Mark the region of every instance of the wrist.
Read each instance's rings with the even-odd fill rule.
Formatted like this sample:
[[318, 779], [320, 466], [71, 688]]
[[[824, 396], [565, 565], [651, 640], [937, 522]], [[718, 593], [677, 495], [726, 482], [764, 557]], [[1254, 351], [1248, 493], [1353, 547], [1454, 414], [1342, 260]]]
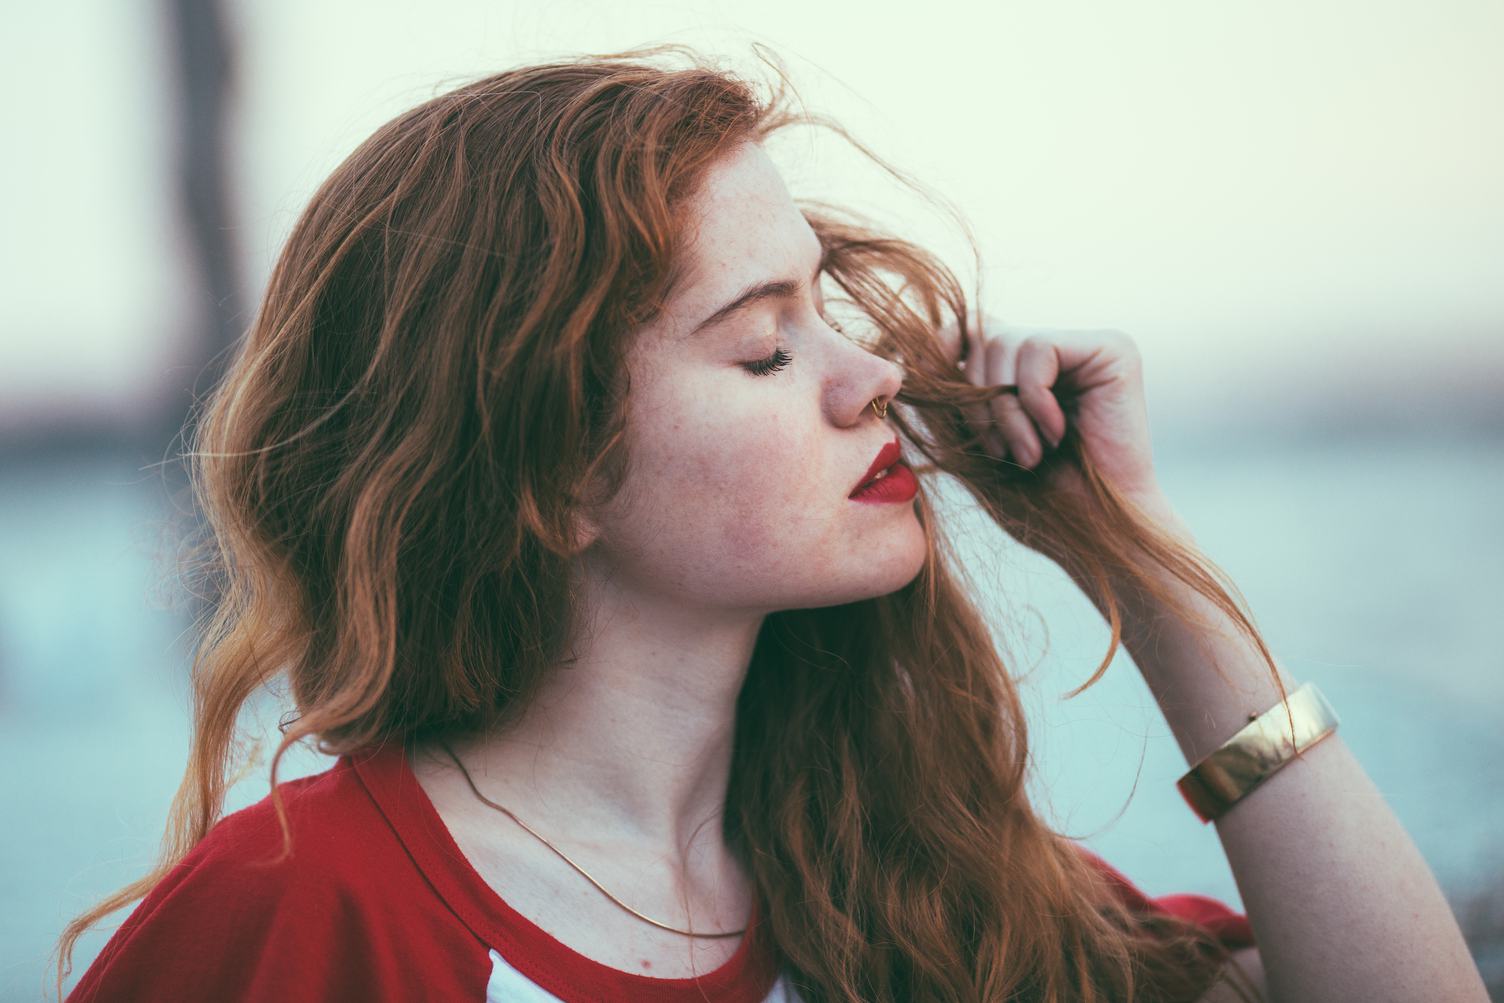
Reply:
[[1194, 538], [1189, 525], [1171, 502], [1167, 495], [1160, 490], [1126, 496], [1126, 500], [1150, 522], [1186, 543], [1194, 543]]
[[[1182, 517], [1163, 493], [1131, 495], [1125, 498], [1131, 508], [1145, 521], [1183, 546], [1196, 549], [1196, 540], [1188, 522]], [[1142, 593], [1133, 573], [1126, 567], [1107, 567], [1107, 577], [1121, 604], [1129, 606], [1128, 613], [1154, 617], [1163, 605], [1150, 594]], [[1145, 555], [1139, 554], [1138, 570], [1148, 573], [1178, 596], [1184, 594], [1185, 585]], [[1062, 562], [1068, 574], [1105, 614], [1095, 596], [1084, 570]]]
[[[1234, 638], [1240, 633], [1225, 610], [1203, 592], [1142, 551], [1136, 551], [1132, 566], [1110, 565], [1105, 569], [1106, 581], [1116, 603], [1120, 620], [1120, 644], [1140, 668], [1159, 661], [1158, 652], [1172, 638], [1183, 642], [1191, 636]], [[1162, 494], [1128, 499], [1143, 519], [1178, 545], [1190, 551], [1192, 565], [1202, 565], [1205, 559], [1189, 524]], [[1106, 621], [1109, 617], [1108, 607], [1084, 572], [1071, 577]]]

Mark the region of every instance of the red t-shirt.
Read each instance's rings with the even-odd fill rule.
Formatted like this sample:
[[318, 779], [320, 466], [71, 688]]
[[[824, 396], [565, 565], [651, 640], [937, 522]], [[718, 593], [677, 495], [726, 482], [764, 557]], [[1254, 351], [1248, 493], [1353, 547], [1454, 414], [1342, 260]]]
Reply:
[[[328, 770], [281, 784], [294, 837], [293, 856], [272, 869], [255, 866], [280, 852], [281, 834], [271, 797], [228, 815], [143, 899], [106, 944], [67, 999], [72, 1003], [123, 1000], [245, 1000], [278, 1003], [338, 999], [371, 1002], [431, 999], [519, 1003], [736, 1003], [799, 1003], [800, 998], [779, 974], [758, 928], [756, 904], [738, 951], [726, 963], [696, 979], [658, 979], [611, 968], [576, 952], [509, 907], [482, 879], [463, 855], [412, 771], [400, 742], [342, 757]], [[1089, 854], [1137, 907], [1180, 913], [1203, 923], [1233, 948], [1253, 943], [1247, 919], [1212, 899], [1188, 894], [1149, 899], [1101, 859]]]

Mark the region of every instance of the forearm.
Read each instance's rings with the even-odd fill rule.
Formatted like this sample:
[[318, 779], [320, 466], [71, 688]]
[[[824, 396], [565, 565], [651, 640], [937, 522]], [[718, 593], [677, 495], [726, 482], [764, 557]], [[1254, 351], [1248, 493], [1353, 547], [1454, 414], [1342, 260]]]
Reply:
[[[1215, 823], [1256, 935], [1273, 1001], [1487, 1000], [1485, 989], [1443, 894], [1415, 847], [1338, 732], [1302, 754], [1242, 799]], [[1210, 630], [1181, 620], [1151, 599], [1125, 597], [1123, 642], [1145, 678], [1189, 763], [1197, 762], [1246, 724], [1250, 712], [1262, 712], [1279, 701], [1279, 692], [1258, 649], [1213, 604], [1166, 576], [1163, 580], [1214, 627]], [[1189, 541], [1192, 534], [1168, 505], [1155, 509], [1160, 522]], [[1299, 682], [1282, 672], [1287, 691]]]

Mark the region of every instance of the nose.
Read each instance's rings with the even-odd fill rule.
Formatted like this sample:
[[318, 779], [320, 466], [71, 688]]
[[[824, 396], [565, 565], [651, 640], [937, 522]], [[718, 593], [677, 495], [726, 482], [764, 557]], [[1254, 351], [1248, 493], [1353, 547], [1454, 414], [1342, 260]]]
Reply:
[[880, 415], [900, 392], [903, 386], [905, 371], [901, 363], [875, 353], [849, 339], [841, 339], [833, 347], [835, 354], [822, 377], [824, 404], [832, 421], [844, 427], [849, 427], [864, 421], [880, 422]]
[[891, 360], [879, 358], [880, 368], [879, 378], [872, 384], [873, 393], [865, 406], [877, 412], [879, 417], [885, 417], [886, 408], [898, 394], [902, 388], [904, 372], [902, 366]]

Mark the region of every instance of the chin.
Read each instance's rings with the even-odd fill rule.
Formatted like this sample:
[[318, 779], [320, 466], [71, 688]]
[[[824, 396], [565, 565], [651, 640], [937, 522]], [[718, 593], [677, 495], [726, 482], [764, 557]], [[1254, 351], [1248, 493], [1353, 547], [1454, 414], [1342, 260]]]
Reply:
[[915, 520], [909, 523], [903, 531], [885, 535], [880, 541], [874, 540], [870, 547], [853, 552], [853, 557], [865, 565], [868, 588], [863, 598], [888, 594], [904, 587], [914, 580], [923, 569], [928, 553], [928, 546], [923, 527]]

